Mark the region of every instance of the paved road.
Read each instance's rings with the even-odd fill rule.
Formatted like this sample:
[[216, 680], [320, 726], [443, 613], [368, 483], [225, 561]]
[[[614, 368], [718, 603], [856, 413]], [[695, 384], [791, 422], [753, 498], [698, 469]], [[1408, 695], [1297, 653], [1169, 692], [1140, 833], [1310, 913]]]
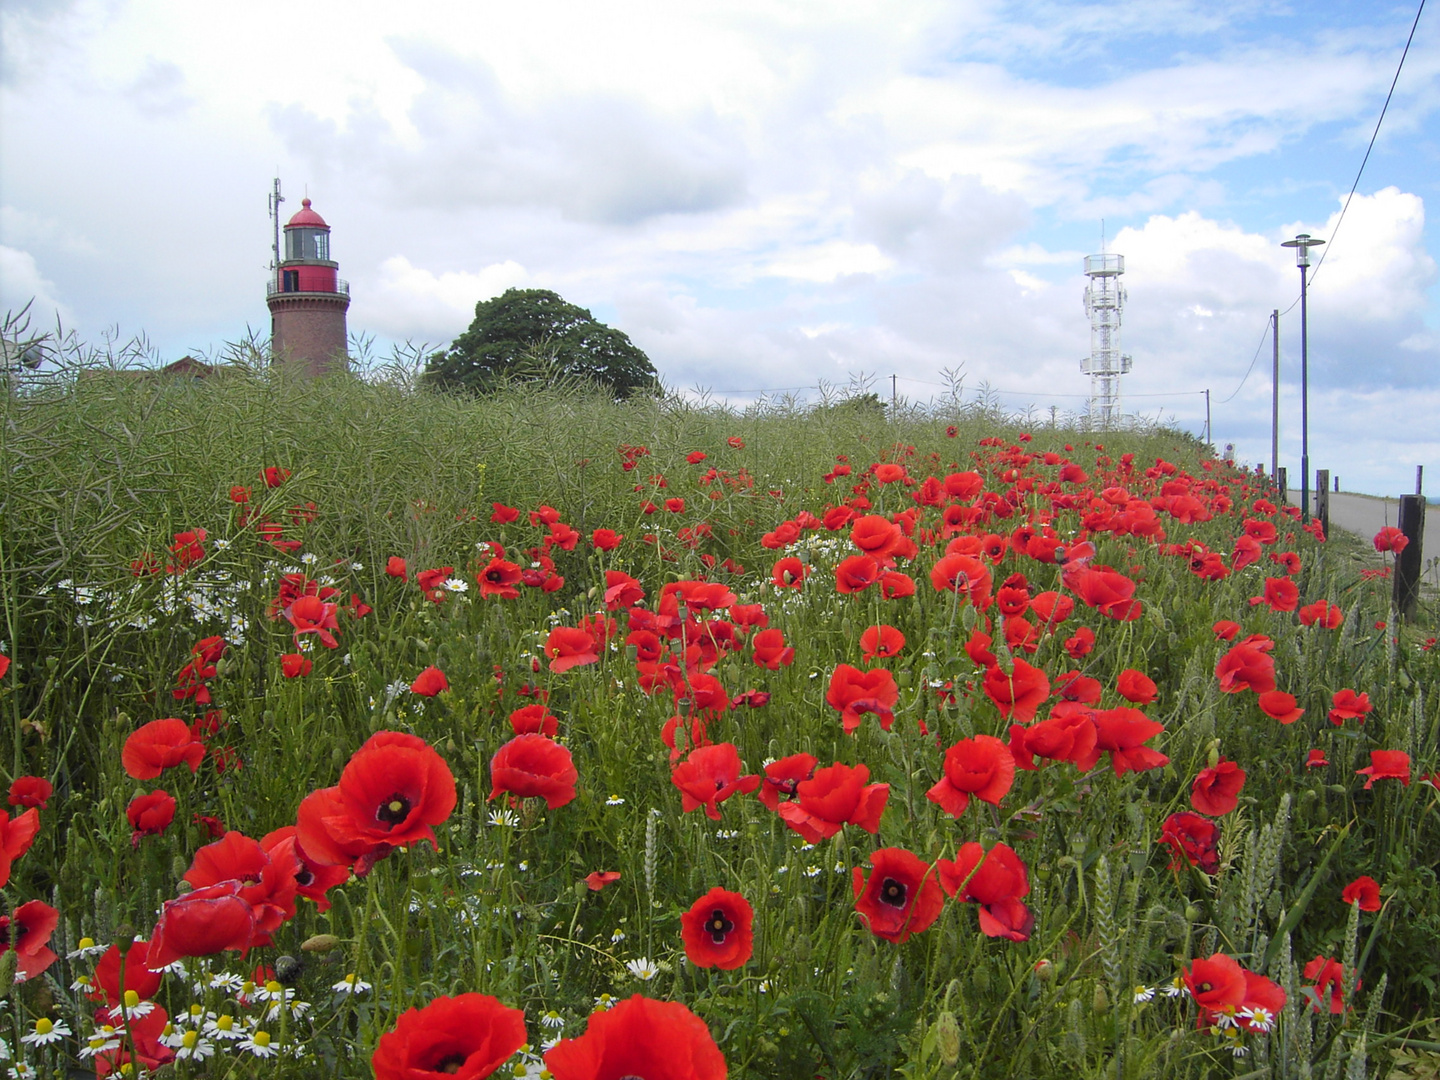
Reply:
[[[1399, 499], [1344, 493], [1331, 493], [1330, 498], [1330, 520], [1332, 528], [1342, 528], [1370, 540], [1385, 525], [1398, 525]], [[1440, 506], [1430, 505], [1426, 511], [1422, 545], [1427, 552], [1440, 551]], [[1299, 489], [1290, 489], [1290, 505], [1299, 505], [1302, 499]], [[1313, 513], [1315, 492], [1311, 492], [1312, 508]]]

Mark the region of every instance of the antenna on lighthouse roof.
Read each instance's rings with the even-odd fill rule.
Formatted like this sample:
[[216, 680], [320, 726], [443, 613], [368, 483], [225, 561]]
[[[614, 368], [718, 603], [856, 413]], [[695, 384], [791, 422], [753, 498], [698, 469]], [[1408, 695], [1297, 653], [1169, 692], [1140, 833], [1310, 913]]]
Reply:
[[279, 204], [285, 200], [281, 192], [281, 183], [278, 175], [273, 181], [273, 188], [268, 198], [268, 208], [273, 224], [273, 259], [271, 267], [272, 272], [278, 275], [280, 258], [280, 215]]
[[1101, 221], [1102, 232], [1101, 241], [1101, 253], [1106, 253], [1106, 237], [1105, 220], [1102, 216]]

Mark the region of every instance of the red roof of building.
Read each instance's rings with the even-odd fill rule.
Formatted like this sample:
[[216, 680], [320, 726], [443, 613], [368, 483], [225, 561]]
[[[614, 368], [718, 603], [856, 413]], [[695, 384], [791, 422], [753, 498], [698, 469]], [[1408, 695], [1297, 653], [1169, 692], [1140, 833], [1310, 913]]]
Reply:
[[285, 228], [306, 227], [329, 229], [329, 227], [321, 216], [311, 208], [311, 200], [307, 198], [302, 199], [302, 209], [292, 216]]

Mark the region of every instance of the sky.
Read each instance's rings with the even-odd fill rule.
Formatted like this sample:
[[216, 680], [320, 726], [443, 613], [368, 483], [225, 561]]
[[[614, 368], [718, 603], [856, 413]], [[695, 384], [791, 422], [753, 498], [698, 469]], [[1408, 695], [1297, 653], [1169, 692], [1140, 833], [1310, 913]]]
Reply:
[[280, 176], [288, 218], [307, 194], [332, 228], [332, 252], [351, 288], [349, 331], [370, 336], [378, 354], [403, 341], [441, 348], [469, 325], [476, 303], [514, 287], [550, 288], [631, 336], [674, 390], [731, 404], [859, 386], [923, 403], [954, 385], [1036, 419], [1085, 410], [1090, 389], [1083, 257], [1103, 249], [1126, 258], [1122, 344], [1134, 367], [1120, 384], [1124, 411], [1202, 434], [1209, 390], [1213, 442], [1251, 464], [1270, 461], [1270, 311], [1281, 309], [1281, 464], [1299, 477], [1301, 418], [1299, 270], [1280, 242], [1304, 231], [1329, 241], [1309, 289], [1309, 447], [1312, 468], [1329, 468], [1345, 489], [1387, 495], [1413, 491], [1417, 464], [1440, 492], [1440, 226], [1426, 227], [1427, 209], [1440, 206], [1440, 8], [1424, 12], [1358, 188], [1340, 220], [1416, 15], [1418, 2], [931, 0], [746, 0], [489, 3], [267, 2], [219, 5], [133, 0], [3, 0], [0, 28], [0, 312], [31, 303], [32, 327], [62, 325], [88, 340], [145, 334], [159, 362], [221, 352], [225, 342], [270, 329], [264, 298], [273, 237], [265, 197]]

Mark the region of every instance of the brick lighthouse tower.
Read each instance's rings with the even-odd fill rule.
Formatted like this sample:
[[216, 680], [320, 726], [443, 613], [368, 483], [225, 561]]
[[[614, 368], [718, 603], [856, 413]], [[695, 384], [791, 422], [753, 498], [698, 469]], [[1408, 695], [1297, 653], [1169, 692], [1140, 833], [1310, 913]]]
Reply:
[[[307, 378], [348, 370], [346, 313], [350, 300], [348, 282], [337, 278], [338, 264], [330, 258], [330, 228], [305, 197], [301, 208], [284, 227], [284, 259], [280, 259], [278, 235], [276, 239], [276, 268], [267, 288], [267, 304], [272, 316], [272, 349], [276, 363]], [[278, 223], [279, 181], [272, 196], [272, 208]]]

